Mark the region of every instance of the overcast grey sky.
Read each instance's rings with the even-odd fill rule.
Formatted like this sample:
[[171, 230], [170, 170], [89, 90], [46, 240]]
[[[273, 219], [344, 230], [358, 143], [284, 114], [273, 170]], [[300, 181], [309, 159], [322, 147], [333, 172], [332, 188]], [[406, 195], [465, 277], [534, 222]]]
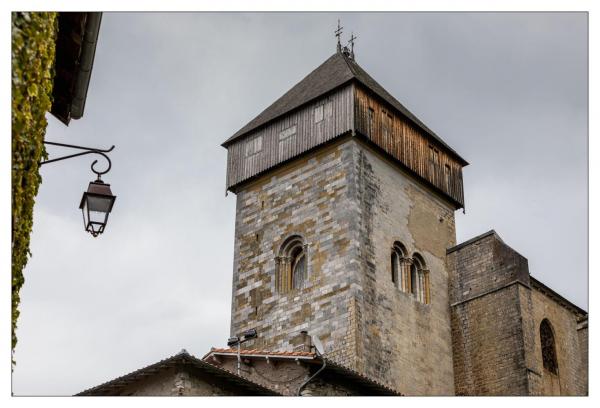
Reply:
[[105, 234], [95, 240], [84, 232], [78, 202], [91, 177], [89, 156], [42, 167], [43, 182], [37, 199], [31, 249], [34, 255], [26, 268], [13, 385], [15, 395], [70, 395], [177, 353], [182, 347], [200, 357], [213, 346], [223, 346], [228, 338], [233, 254], [235, 195], [224, 196], [226, 151], [218, 145], [335, 52], [333, 32], [339, 16], [347, 38], [352, 30], [357, 36], [356, 61], [471, 164], [464, 170], [466, 216], [457, 211], [457, 241], [463, 241], [494, 228], [507, 244], [529, 259], [530, 273], [587, 311], [587, 14], [399, 14], [176, 14], [104, 14], [84, 118], [66, 127], [50, 116], [46, 140], [100, 147], [115, 146], [112, 171], [104, 177], [118, 197]]

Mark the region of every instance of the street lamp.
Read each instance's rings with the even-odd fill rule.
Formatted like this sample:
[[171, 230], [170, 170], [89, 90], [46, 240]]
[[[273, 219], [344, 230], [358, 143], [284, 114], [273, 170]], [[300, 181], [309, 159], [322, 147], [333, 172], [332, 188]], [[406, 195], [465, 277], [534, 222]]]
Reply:
[[112, 195], [110, 184], [106, 184], [100, 178], [89, 183], [88, 190], [84, 192], [79, 207], [82, 211], [85, 230], [91, 233], [95, 237], [104, 232], [108, 219], [109, 213], [111, 212], [116, 196]]
[[236, 336], [228, 338], [227, 345], [230, 347], [237, 345], [237, 371], [238, 377], [241, 373], [241, 356], [240, 354], [241, 344], [247, 341], [252, 339], [257, 338], [257, 330], [253, 328], [243, 332], [241, 336]]
[[101, 179], [101, 175], [106, 174], [111, 168], [111, 159], [105, 154], [112, 151], [115, 146], [105, 150], [101, 149], [60, 143], [47, 141], [44, 141], [44, 144], [80, 150], [81, 152], [40, 162], [40, 166], [46, 164], [89, 154], [96, 154], [105, 158], [108, 164], [107, 168], [103, 171], [96, 170], [95, 166], [98, 161], [95, 159], [91, 165], [91, 170], [97, 175], [97, 179], [89, 183], [88, 189], [83, 194], [79, 207], [82, 211], [85, 230], [95, 237], [103, 233], [116, 198], [112, 193], [109, 184], [104, 183]]

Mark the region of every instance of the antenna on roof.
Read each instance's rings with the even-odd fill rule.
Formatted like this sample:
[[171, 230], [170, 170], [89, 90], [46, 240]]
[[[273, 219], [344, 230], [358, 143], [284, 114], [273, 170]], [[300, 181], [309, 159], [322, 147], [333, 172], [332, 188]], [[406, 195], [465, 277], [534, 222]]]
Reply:
[[337, 51], [339, 54], [342, 50], [340, 39], [340, 36], [342, 32], [343, 27], [340, 26], [340, 21], [338, 18], [338, 23], [337, 28], [335, 31], [335, 35], [337, 38]]
[[358, 39], [357, 38], [352, 32], [351, 35], [351, 36], [348, 42], [349, 42], [350, 46], [350, 58], [354, 60], [354, 40]]
[[313, 344], [314, 344], [315, 348], [319, 355], [324, 355], [325, 353], [323, 345], [318, 336], [314, 335], [315, 336], [311, 336]]

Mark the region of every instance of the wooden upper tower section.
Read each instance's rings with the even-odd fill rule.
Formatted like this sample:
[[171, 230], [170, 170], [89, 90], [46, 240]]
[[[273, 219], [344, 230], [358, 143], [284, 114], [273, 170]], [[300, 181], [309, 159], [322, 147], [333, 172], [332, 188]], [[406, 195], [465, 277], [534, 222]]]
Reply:
[[369, 142], [425, 183], [446, 197], [458, 208], [464, 207], [462, 168], [468, 163], [379, 84], [355, 62], [351, 53], [338, 51], [303, 79], [280, 98], [222, 144], [228, 151], [227, 178], [227, 189], [236, 192], [243, 183], [340, 136], [349, 135], [359, 137]]

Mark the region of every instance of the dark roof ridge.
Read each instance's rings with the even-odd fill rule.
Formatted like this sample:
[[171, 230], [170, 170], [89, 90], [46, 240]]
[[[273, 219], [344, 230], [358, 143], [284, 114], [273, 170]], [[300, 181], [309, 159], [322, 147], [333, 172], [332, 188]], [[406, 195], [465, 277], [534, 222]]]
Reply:
[[[314, 69], [280, 97], [266, 108], [253, 119], [227, 139], [221, 146], [226, 147], [243, 136], [262, 127], [279, 118], [352, 81], [356, 81], [376, 95], [427, 134], [459, 160], [463, 166], [469, 163], [421, 121], [360, 66], [356, 61], [340, 52], [336, 52], [321, 64]], [[322, 77], [314, 75], [322, 69]], [[346, 70], [341, 69], [341, 61], [345, 62], [343, 66]]]
[[[353, 74], [355, 79], [377, 95], [407, 118], [423, 131], [433, 138], [451, 153], [459, 159], [464, 166], [470, 164], [464, 159], [451, 147], [433, 131], [391, 94], [354, 60], [343, 55], [344, 60]], [[371, 80], [374, 84], [368, 84]]]
[[487, 237], [491, 235], [495, 235], [500, 242], [504, 243], [504, 242], [494, 229], [492, 229], [488, 231], [472, 238], [468, 240], [456, 245], [450, 248], [446, 249], [446, 254], [449, 254], [456, 251], [461, 249], [475, 242]]
[[531, 287], [537, 289], [546, 293], [551, 297], [558, 301], [558, 303], [564, 303], [568, 307], [572, 308], [578, 313], [587, 316], [589, 313], [582, 308], [576, 305], [550, 287], [543, 283], [538, 279], [534, 277], [530, 274]]
[[399, 396], [404, 396], [401, 392], [397, 390], [390, 385], [379, 381], [371, 377], [335, 361], [325, 357], [320, 357], [325, 360], [327, 364], [326, 368], [335, 368], [339, 370], [344, 371], [348, 374], [355, 376], [359, 378], [363, 381], [370, 383], [375, 386], [379, 387], [392, 394]]
[[[306, 98], [300, 103], [297, 101], [291, 103], [291, 107], [283, 108], [281, 112], [269, 112], [274, 110], [282, 104], [296, 92], [300, 90], [305, 81], [319, 70], [337, 60], [341, 54], [336, 52], [306, 75], [299, 81], [293, 85], [290, 89], [268, 106], [249, 122], [220, 145], [226, 147], [230, 144], [248, 133], [258, 129], [276, 119], [307, 104], [314, 100], [351, 81], [354, 75], [353, 71], [348, 69], [350, 75], [346, 78], [338, 82], [332, 82], [330, 86], [324, 85], [324, 90]], [[267, 117], [265, 120], [263, 116]]]
[[135, 379], [136, 376], [146, 371], [164, 368], [166, 364], [176, 362], [176, 359], [182, 358], [195, 365], [210, 369], [224, 376], [229, 375], [232, 380], [245, 386], [250, 386], [255, 388], [262, 392], [280, 394], [279, 392], [270, 388], [264, 386], [230, 371], [216, 366], [206, 361], [197, 358], [188, 353], [184, 348], [181, 351], [174, 355], [166, 358], [159, 361], [110, 380], [93, 387], [86, 389], [74, 395], [77, 396], [96, 395], [91, 393], [111, 385], [131, 379]]

